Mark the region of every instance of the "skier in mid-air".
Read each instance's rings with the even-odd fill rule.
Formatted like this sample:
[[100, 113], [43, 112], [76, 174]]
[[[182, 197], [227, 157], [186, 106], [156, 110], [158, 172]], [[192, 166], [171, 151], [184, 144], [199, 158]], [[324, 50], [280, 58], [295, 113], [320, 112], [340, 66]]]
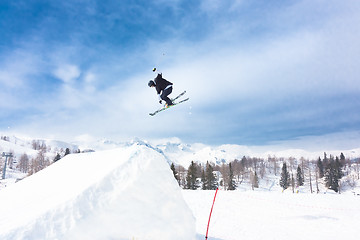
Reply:
[[162, 104], [162, 100], [164, 100], [166, 103], [165, 107], [167, 108], [168, 107], [174, 104], [168, 96], [169, 95], [172, 93], [173, 88], [173, 84], [162, 77], [162, 73], [160, 72], [155, 68], [152, 71], [157, 73], [157, 75], [154, 80], [150, 80], [148, 84], [149, 87], [155, 87], [156, 90], [159, 98], [159, 103]]

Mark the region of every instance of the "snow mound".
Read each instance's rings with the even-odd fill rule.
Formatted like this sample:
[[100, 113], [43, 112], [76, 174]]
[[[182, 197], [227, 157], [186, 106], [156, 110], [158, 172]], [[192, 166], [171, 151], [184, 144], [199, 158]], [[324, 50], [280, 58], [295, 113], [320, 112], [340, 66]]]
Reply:
[[133, 144], [134, 145], [113, 150], [99, 152], [68, 155], [49, 167], [5, 189], [0, 192], [0, 239], [163, 239], [195, 239], [196, 234], [194, 218], [191, 211], [184, 201], [180, 190], [164, 157], [159, 153], [145, 146]]

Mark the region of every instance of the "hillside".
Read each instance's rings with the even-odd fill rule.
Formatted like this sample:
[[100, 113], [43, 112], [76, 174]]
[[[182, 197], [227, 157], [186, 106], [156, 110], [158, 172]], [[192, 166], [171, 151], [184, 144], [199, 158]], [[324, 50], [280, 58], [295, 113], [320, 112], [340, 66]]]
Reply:
[[195, 239], [195, 223], [191, 212], [182, 197], [181, 192], [174, 179], [167, 163], [162, 155], [148, 147], [134, 144], [132, 146], [93, 153], [71, 154], [41, 171], [15, 184], [0, 191], [1, 204], [0, 209], [0, 239], [171, 239]]
[[13, 161], [18, 162], [22, 154], [27, 154], [29, 158], [33, 158], [37, 155], [39, 150], [44, 150], [46, 157], [53, 159], [57, 153], [64, 154], [66, 147], [71, 151], [69, 152], [74, 152], [80, 148], [76, 144], [68, 143], [62, 141], [50, 139], [32, 139], [27, 137], [7, 136], [2, 136], [0, 142], [0, 152], [11, 152], [13, 155]]
[[[11, 136], [0, 139], [0, 151], [8, 151], [14, 153], [14, 157], [10, 163], [15, 163], [11, 166], [8, 164], [6, 179], [0, 179], [0, 189], [25, 177], [29, 173], [36, 172], [51, 164], [58, 153], [61, 158], [65, 155], [65, 147], [71, 152], [79, 152], [98, 151], [128, 147], [135, 144], [145, 146], [161, 155], [169, 164], [174, 163], [177, 168], [180, 186], [184, 187], [185, 178], [187, 174], [186, 170], [193, 160], [198, 166], [198, 170], [197, 177], [200, 178], [201, 169], [209, 162], [215, 165], [219, 182], [226, 177], [228, 170], [224, 170], [223, 164], [227, 165], [232, 161], [234, 168], [234, 174], [238, 188], [251, 190], [251, 175], [256, 171], [261, 175], [259, 179], [260, 184], [260, 188], [271, 190], [282, 191], [279, 187], [280, 173], [281, 167], [284, 161], [289, 165], [291, 172], [296, 174], [296, 169], [300, 164], [302, 169], [306, 187], [297, 190], [311, 192], [310, 176], [314, 192], [315, 186], [317, 168], [316, 162], [319, 157], [324, 158], [324, 151], [318, 151], [313, 152], [302, 149], [282, 149], [278, 147], [263, 147], [232, 145], [209, 146], [202, 144], [185, 144], [176, 138], [165, 141], [157, 141], [153, 142], [141, 140], [136, 138], [128, 142], [118, 142], [105, 139], [98, 140], [90, 138], [84, 138], [71, 143], [54, 140], [35, 140], [21, 137]], [[326, 152], [328, 158], [334, 157], [344, 153], [349, 164], [343, 166], [343, 172], [346, 173], [342, 181], [341, 190], [348, 190], [355, 191], [359, 183], [359, 163], [350, 165], [354, 160], [360, 156], [360, 148], [356, 149], [330, 150]], [[20, 167], [21, 163], [21, 156], [26, 153], [29, 159], [27, 163], [29, 170], [22, 171]], [[319, 179], [319, 192], [326, 192], [323, 179]], [[246, 155], [247, 165], [238, 165], [239, 161]], [[3, 171], [4, 159], [0, 157], [1, 171]], [[34, 164], [42, 165], [44, 167], [34, 169]], [[35, 161], [38, 159], [46, 161], [39, 163]]]

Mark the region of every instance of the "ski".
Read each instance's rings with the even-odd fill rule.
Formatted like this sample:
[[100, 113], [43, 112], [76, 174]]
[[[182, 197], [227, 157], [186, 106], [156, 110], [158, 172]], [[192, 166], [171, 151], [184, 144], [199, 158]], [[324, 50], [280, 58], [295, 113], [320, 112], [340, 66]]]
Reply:
[[[184, 102], [184, 100], [177, 103], [174, 103], [174, 100], [175, 101], [185, 94], [186, 92], [186, 90], [184, 91], [174, 98], [170, 100], [175, 104], [171, 105], [173, 106], [179, 104], [179, 103]], [[153, 116], [159, 112], [164, 111], [166, 109], [168, 109], [165, 107], [163, 107], [159, 109], [152, 113], [149, 113], [149, 115]], [[185, 101], [186, 101], [189, 99], [187, 98]], [[170, 107], [167, 107], [170, 108], [171, 107], [170, 105]]]
[[[150, 116], [153, 116], [160, 112], [161, 112], [174, 106], [184, 102], [188, 100], [189, 100], [189, 98], [185, 98], [187, 99], [184, 99], [176, 103], [175, 103], [172, 105], [168, 107], [163, 107], [152, 113], [149, 113]], [[175, 101], [179, 96], [174, 99]]]
[[186, 90], [184, 91], [178, 95], [178, 96], [173, 99], [170, 100], [173, 102], [182, 96], [186, 93]]

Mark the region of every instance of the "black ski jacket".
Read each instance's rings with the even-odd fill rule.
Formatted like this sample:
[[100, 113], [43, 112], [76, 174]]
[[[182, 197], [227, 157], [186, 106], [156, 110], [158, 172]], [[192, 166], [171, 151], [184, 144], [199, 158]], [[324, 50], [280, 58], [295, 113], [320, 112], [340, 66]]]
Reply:
[[170, 82], [163, 78], [161, 74], [158, 74], [156, 78], [154, 80], [157, 93], [160, 94], [160, 92], [164, 90], [164, 89], [170, 85], [172, 85], [174, 84]]

